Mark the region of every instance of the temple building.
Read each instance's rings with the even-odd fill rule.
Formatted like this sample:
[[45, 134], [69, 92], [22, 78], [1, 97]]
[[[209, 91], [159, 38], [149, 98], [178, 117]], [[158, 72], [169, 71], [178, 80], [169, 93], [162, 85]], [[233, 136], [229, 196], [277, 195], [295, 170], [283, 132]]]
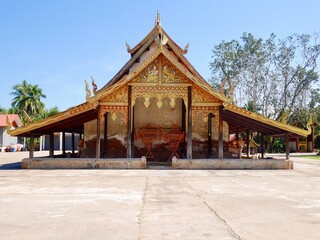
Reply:
[[[261, 158], [264, 158], [264, 136], [273, 136], [284, 137], [288, 146], [290, 137], [305, 137], [311, 132], [272, 120], [234, 105], [231, 100], [214, 89], [194, 68], [185, 57], [188, 51], [188, 44], [184, 49], [177, 45], [163, 29], [158, 15], [153, 29], [142, 41], [132, 48], [127, 43], [127, 50], [131, 58], [107, 84], [99, 90], [93, 80], [93, 91], [86, 81], [86, 102], [46, 119], [10, 131], [11, 135], [16, 136], [30, 137], [32, 143], [35, 136], [48, 135], [51, 140], [50, 156], [46, 159], [35, 159], [43, 163], [42, 168], [65, 168], [69, 167], [80, 168], [104, 168], [124, 166], [126, 168], [146, 168], [150, 162], [164, 162], [175, 168], [290, 168], [288, 161], [273, 162], [269, 159], [240, 159], [243, 143], [249, 144], [250, 139], [239, 139], [239, 134], [244, 132], [249, 136], [251, 131], [261, 133]], [[68, 164], [63, 164], [63, 159], [66, 155], [64, 146], [62, 156], [54, 156], [54, 132], [80, 134], [81, 139], [75, 147], [78, 153], [69, 155]], [[31, 146], [28, 167], [41, 168], [35, 163]], [[230, 134], [234, 134], [233, 141], [230, 141]], [[289, 147], [287, 148], [287, 160], [289, 157]], [[74, 165], [70, 164], [74, 156]], [[136, 166], [134, 161], [139, 161]], [[23, 167], [28, 168], [23, 162]], [[57, 163], [58, 159], [62, 162]]]

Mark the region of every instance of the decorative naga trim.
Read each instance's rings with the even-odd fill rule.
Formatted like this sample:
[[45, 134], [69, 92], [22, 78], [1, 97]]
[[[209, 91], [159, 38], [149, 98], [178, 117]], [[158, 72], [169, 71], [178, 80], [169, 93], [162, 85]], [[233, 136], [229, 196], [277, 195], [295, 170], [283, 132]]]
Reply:
[[8, 115], [6, 114], [5, 113], [6, 117], [6, 123], [7, 127], [6, 130], [9, 135], [12, 131], [14, 129], [12, 124], [10, 120]]

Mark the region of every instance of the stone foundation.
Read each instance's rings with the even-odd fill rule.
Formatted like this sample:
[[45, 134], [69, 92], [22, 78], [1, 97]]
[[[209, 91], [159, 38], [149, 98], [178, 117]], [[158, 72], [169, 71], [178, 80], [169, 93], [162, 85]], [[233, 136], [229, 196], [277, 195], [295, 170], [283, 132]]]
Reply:
[[22, 169], [145, 169], [147, 165], [146, 164], [146, 157], [140, 158], [134, 158], [130, 159], [124, 158], [102, 159], [90, 158], [29, 158], [23, 159], [21, 165]]
[[178, 159], [174, 157], [172, 160], [172, 168], [175, 169], [249, 169], [253, 170], [282, 169], [293, 169], [293, 161], [284, 160], [278, 159], [225, 159], [221, 160], [217, 159]]

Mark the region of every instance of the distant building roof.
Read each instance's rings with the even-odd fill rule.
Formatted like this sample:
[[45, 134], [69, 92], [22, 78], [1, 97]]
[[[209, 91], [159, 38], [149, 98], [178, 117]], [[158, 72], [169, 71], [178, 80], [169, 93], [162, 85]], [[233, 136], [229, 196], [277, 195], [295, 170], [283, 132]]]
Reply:
[[[11, 123], [12, 123], [13, 127], [23, 126], [22, 120], [21, 119], [19, 115], [17, 114], [7, 114]], [[0, 114], [0, 127], [7, 127], [6, 118], [6, 114]]]

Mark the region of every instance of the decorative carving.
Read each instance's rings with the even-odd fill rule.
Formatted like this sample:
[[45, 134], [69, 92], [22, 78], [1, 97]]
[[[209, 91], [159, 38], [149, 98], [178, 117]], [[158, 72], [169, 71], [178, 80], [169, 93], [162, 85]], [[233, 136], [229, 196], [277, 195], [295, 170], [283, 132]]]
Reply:
[[173, 109], [175, 105], [175, 98], [171, 98], [170, 103], [170, 105]]
[[133, 82], [150, 83], [157, 83], [158, 81], [158, 61], [156, 60], [151, 64], [143, 71], [137, 76], [131, 81]]
[[213, 113], [216, 116], [218, 113], [218, 107], [204, 106], [206, 107], [197, 107], [193, 106], [192, 109], [192, 125], [194, 125], [195, 119], [198, 114], [201, 114], [203, 121], [206, 122], [208, 121], [208, 117], [209, 113]]
[[104, 105], [100, 105], [99, 112], [100, 123], [102, 124], [104, 118], [104, 114], [107, 112], [110, 112], [111, 114], [111, 118], [114, 122], [117, 118], [117, 114], [122, 112], [123, 118], [121, 122], [123, 124], [127, 124], [128, 122], [128, 107], [126, 106], [116, 106]]
[[7, 127], [6, 130], [9, 135], [13, 129], [13, 126], [11, 121], [10, 120], [8, 115], [6, 114], [5, 113], [6, 117], [6, 123]]
[[164, 65], [163, 68], [162, 81], [165, 83], [188, 83], [189, 81], [171, 64], [165, 58], [163, 64]]
[[146, 98], [145, 99], [144, 104], [147, 109], [150, 105], [150, 102], [148, 97]]
[[195, 85], [193, 85], [192, 88], [192, 103], [211, 103], [218, 102], [218, 100], [208, 93], [201, 89]]
[[107, 102], [111, 102], [126, 103], [128, 102], [128, 92], [127, 87], [126, 85], [118, 89], [109, 95], [104, 98], [103, 101]]
[[85, 87], [86, 95], [86, 99], [90, 98], [92, 94], [90, 89], [89, 86], [88, 82], [85, 80]]
[[166, 98], [171, 99], [170, 105], [172, 106], [175, 98], [181, 98], [183, 99], [186, 106], [187, 106], [188, 102], [188, 88], [185, 86], [168, 86], [158, 85], [156, 86], [132, 86], [132, 106], [134, 106], [137, 98], [140, 97], [151, 99], [152, 98], [156, 98], [157, 100], [157, 108], [161, 108], [163, 104], [163, 99]]
[[91, 75], [93, 89], [93, 93], [96, 94], [97, 90], [97, 86], [93, 77]]

